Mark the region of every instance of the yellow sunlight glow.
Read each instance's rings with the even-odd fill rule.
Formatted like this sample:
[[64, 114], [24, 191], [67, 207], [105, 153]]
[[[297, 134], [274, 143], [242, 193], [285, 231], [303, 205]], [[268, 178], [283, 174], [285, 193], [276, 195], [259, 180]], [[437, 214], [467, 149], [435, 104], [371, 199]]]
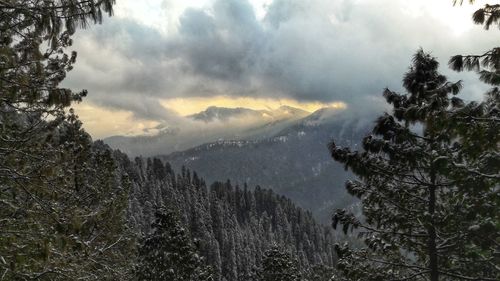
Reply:
[[210, 106], [226, 107], [231, 108], [242, 107], [257, 110], [276, 109], [281, 106], [285, 105], [301, 109], [309, 112], [313, 112], [324, 107], [330, 107], [340, 109], [344, 109], [348, 106], [343, 102], [339, 101], [330, 103], [312, 102], [302, 102], [291, 99], [279, 99], [261, 98], [241, 97], [219, 96], [213, 97], [202, 97], [182, 98], [166, 99], [161, 101], [161, 104], [165, 107], [175, 111], [180, 115], [185, 116], [203, 111]]
[[[278, 99], [260, 98], [217, 96], [215, 97], [200, 97], [184, 98], [166, 99], [161, 101], [161, 105], [168, 109], [173, 110], [182, 116], [185, 116], [203, 111], [210, 106], [226, 107], [231, 108], [242, 107], [257, 110], [269, 110], [276, 109], [284, 105], [301, 109], [308, 112], [312, 112], [325, 107], [335, 108], [340, 110], [348, 108], [346, 103], [339, 101], [330, 103], [312, 102], [301, 102], [290, 99]], [[76, 113], [83, 122], [86, 131], [90, 133], [94, 138], [103, 138], [115, 135], [139, 135], [148, 133], [144, 129], [152, 128], [160, 124], [159, 121], [134, 118], [133, 113], [129, 111], [111, 109], [87, 102], [73, 105]]]
[[138, 120], [134, 118], [132, 112], [121, 110], [112, 110], [86, 102], [73, 105], [75, 112], [83, 123], [84, 128], [94, 138], [103, 138], [115, 135], [135, 135], [144, 133], [144, 129], [153, 127], [158, 125], [160, 122], [149, 120]]

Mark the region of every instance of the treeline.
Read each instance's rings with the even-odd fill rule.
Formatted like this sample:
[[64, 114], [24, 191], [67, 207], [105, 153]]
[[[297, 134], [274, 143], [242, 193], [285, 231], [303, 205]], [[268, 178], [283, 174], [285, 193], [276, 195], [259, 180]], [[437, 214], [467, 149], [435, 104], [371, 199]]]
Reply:
[[331, 228], [325, 227], [316, 223], [311, 214], [294, 205], [290, 200], [271, 191], [257, 187], [251, 190], [246, 186], [234, 186], [229, 182], [215, 182], [209, 187], [195, 173], [185, 169], [179, 174], [175, 174], [168, 163], [164, 165], [159, 159], [147, 159], [136, 158], [134, 162], [129, 162], [122, 154], [122, 162], [131, 180], [132, 186], [130, 196], [129, 215], [133, 228], [146, 237], [151, 231], [151, 225], [158, 210], [165, 209], [173, 210], [177, 213], [190, 236], [196, 243], [201, 254], [214, 271], [214, 280], [255, 280], [265, 252], [273, 246], [278, 245], [282, 251], [289, 253], [297, 263], [297, 268], [305, 278], [314, 274], [313, 270], [324, 270], [333, 267], [335, 262], [334, 249], [335, 240]]
[[[288, 257], [293, 269], [304, 280], [322, 280], [333, 271], [335, 260], [333, 230], [316, 223], [311, 214], [297, 207], [288, 199], [265, 189], [234, 186], [229, 182], [217, 182], [209, 186], [193, 172], [184, 169], [178, 174], [160, 160], [137, 158], [132, 162], [125, 154], [112, 150], [100, 141], [94, 143], [75, 117], [69, 117], [48, 134], [37, 135], [38, 146], [27, 142], [23, 147], [31, 152], [28, 159], [21, 161], [15, 149], [6, 156], [2, 165], [11, 169], [10, 174], [2, 174], [0, 201], [1, 207], [0, 269], [4, 280], [162, 280], [163, 274], [185, 270], [186, 263], [172, 264], [177, 258], [168, 255], [176, 250], [180, 256], [200, 257], [197, 263], [191, 260], [190, 265], [198, 265], [187, 275], [192, 280], [198, 280], [197, 270], [204, 268], [205, 280], [263, 280], [264, 269], [262, 261], [271, 248]], [[151, 239], [162, 229], [168, 232], [179, 228], [177, 241], [170, 236]], [[30, 125], [21, 115], [13, 113], [9, 117], [20, 126]], [[157, 219], [170, 215], [169, 225], [159, 226]], [[146, 267], [152, 255], [154, 267]]]

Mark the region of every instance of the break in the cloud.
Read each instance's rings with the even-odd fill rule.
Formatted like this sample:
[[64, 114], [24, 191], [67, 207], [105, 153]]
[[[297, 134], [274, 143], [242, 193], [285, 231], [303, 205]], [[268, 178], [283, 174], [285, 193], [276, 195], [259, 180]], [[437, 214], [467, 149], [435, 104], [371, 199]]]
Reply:
[[77, 34], [74, 47], [79, 53], [78, 63], [66, 83], [75, 89], [86, 88], [91, 93], [87, 101], [95, 106], [131, 112], [138, 119], [174, 122], [178, 117], [175, 108], [166, 108], [161, 101], [172, 99], [206, 98], [218, 96], [269, 99], [287, 99], [299, 102], [345, 102], [352, 110], [366, 111], [381, 103], [370, 102], [379, 97], [384, 86], [399, 89], [402, 75], [407, 69], [412, 54], [420, 47], [432, 52], [442, 63], [442, 70], [453, 79], [464, 79], [466, 84], [466, 95], [470, 98], [480, 98], [484, 88], [471, 73], [453, 73], [446, 68], [447, 59], [453, 54], [481, 52], [496, 44], [495, 30], [487, 32], [471, 24], [470, 15], [475, 7], [452, 7], [452, 0], [395, 1], [391, 0], [267, 0], [163, 1], [123, 1], [118, 1], [115, 18], [106, 19], [103, 24]]

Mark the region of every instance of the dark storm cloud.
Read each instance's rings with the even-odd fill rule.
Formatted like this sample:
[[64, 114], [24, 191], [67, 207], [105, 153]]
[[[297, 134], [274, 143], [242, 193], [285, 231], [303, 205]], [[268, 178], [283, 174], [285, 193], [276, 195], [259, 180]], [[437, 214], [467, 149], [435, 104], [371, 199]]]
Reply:
[[442, 22], [424, 15], [407, 15], [399, 2], [386, 0], [357, 2], [351, 1], [330, 1], [276, 0], [269, 6], [264, 20], [258, 20], [252, 6], [245, 0], [217, 0], [210, 9], [187, 9], [179, 19], [178, 33], [168, 36], [152, 28], [130, 20], [111, 18], [102, 25], [81, 33], [76, 39], [79, 61], [75, 71], [70, 76], [69, 85], [78, 88], [89, 88], [91, 101], [110, 107], [131, 110], [138, 116], [157, 120], [171, 117], [172, 113], [161, 113], [160, 98], [224, 95], [282, 98], [321, 102], [342, 101], [362, 111], [379, 105], [375, 101], [385, 86], [399, 90], [402, 75], [407, 70], [412, 54], [420, 47], [433, 52], [443, 64], [442, 70], [453, 78], [464, 79], [470, 85], [468, 95], [483, 91], [484, 87], [476, 82], [474, 74], [455, 74], [446, 69], [446, 62], [451, 55], [484, 51], [495, 44], [493, 35], [475, 29], [461, 36], [454, 36]]

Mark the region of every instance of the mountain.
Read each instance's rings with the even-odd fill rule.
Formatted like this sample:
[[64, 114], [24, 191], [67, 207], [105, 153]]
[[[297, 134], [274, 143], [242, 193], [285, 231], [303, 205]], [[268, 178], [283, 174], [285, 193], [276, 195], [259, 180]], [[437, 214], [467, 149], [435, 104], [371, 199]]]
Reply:
[[[327, 146], [332, 139], [338, 144], [355, 148], [369, 131], [368, 118], [353, 115], [334, 108], [323, 108], [311, 113], [291, 107], [283, 106], [274, 110], [254, 110], [242, 108], [233, 109], [213, 107], [189, 117], [200, 126], [190, 130], [186, 128], [166, 131], [154, 136], [116, 137], [104, 140], [110, 145], [132, 155], [158, 155], [164, 161], [170, 162], [174, 168], [180, 169], [184, 166], [196, 171], [210, 182], [230, 179], [240, 184], [259, 185], [289, 197], [300, 206], [310, 210], [321, 222], [329, 222], [332, 209], [345, 207], [354, 203], [353, 199], [346, 192], [344, 186], [345, 181], [351, 178], [351, 174], [345, 172], [342, 166], [331, 159]], [[249, 124], [237, 121], [256, 117], [261, 121]], [[245, 124], [240, 126], [234, 124]]]
[[310, 113], [300, 109], [287, 106], [283, 106], [273, 110], [256, 110], [245, 108], [232, 108], [216, 107], [212, 106], [201, 112], [186, 117], [172, 126], [167, 126], [154, 135], [126, 136], [113, 136], [103, 140], [112, 147], [120, 150], [132, 156], [153, 156], [159, 154], [167, 154], [172, 152], [185, 150], [202, 144], [222, 140], [253, 140], [267, 138], [272, 136], [287, 127], [310, 114]]
[[162, 160], [170, 162], [174, 168], [188, 167], [195, 170], [209, 181], [230, 179], [251, 185], [260, 185], [292, 199], [302, 207], [313, 211], [317, 218], [324, 222], [328, 222], [333, 208], [340, 208], [353, 204], [353, 200], [345, 191], [344, 182], [351, 177], [341, 166], [330, 158], [327, 146], [331, 140], [335, 140], [337, 144], [354, 148], [360, 143], [362, 138], [369, 130], [366, 122], [362, 119], [348, 118], [334, 109], [324, 108], [286, 126], [272, 136], [264, 139], [252, 140], [222, 140], [206, 144], [184, 151], [161, 156]]
[[186, 116], [194, 120], [207, 122], [222, 121], [227, 121], [232, 118], [256, 118], [263, 117], [264, 112], [262, 111], [254, 110], [240, 107], [236, 108], [228, 108], [212, 106], [201, 112], [192, 115]]
[[274, 110], [255, 110], [241, 107], [233, 108], [229, 108], [213, 106], [208, 107], [206, 110], [186, 117], [195, 120], [207, 122], [224, 121], [228, 121], [231, 119], [254, 118], [272, 121], [276, 121], [288, 119], [296, 119], [304, 117], [310, 114], [309, 112], [289, 106], [284, 105]]
[[307, 116], [311, 113], [310, 112], [297, 108], [285, 105], [281, 106], [277, 109], [272, 111], [268, 111], [269, 115], [270, 114], [277, 119], [285, 119], [284, 116], [287, 116], [293, 118], [298, 118], [296, 117], [302, 118]]

